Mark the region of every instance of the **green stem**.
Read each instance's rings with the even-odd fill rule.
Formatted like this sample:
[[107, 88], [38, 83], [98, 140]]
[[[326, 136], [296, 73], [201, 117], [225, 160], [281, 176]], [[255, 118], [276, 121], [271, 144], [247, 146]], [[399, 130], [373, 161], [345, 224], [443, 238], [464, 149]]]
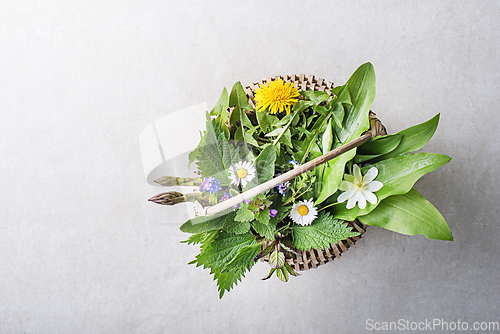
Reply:
[[333, 203], [319, 209], [318, 212], [319, 212], [327, 208], [341, 203], [337, 202], [334, 202], [336, 203]]

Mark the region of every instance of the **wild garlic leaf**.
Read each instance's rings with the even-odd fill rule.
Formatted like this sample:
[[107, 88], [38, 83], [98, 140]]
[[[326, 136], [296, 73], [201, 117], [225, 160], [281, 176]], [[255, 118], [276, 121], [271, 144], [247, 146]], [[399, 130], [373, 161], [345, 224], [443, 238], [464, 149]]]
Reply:
[[451, 232], [445, 220], [439, 211], [415, 189], [411, 189], [407, 194], [392, 196], [383, 200], [370, 214], [358, 217], [363, 223], [372, 226], [378, 226], [402, 234], [411, 235], [422, 234], [431, 239], [448, 240], [452, 241], [453, 239]]
[[322, 212], [313, 222], [312, 224], [307, 226], [295, 225], [292, 226], [292, 231], [293, 243], [298, 250], [308, 250], [312, 248], [318, 249], [321, 248], [329, 247], [331, 243], [338, 243], [339, 240], [343, 240], [360, 234], [357, 232], [352, 232], [350, 227], [343, 220], [335, 219], [328, 213]]
[[337, 218], [351, 221], [360, 216], [366, 215], [376, 208], [383, 199], [393, 195], [398, 195], [406, 193], [410, 190], [418, 179], [424, 175], [433, 171], [451, 160], [449, 156], [433, 153], [412, 153], [398, 156], [378, 162], [373, 165], [364, 167], [361, 169], [364, 175], [370, 167], [376, 167], [380, 172], [375, 180], [383, 183], [383, 187], [375, 193], [378, 200], [376, 204], [372, 204], [368, 202], [365, 209], [361, 209], [357, 206], [351, 209], [347, 209], [345, 204], [336, 205], [331, 208], [331, 212]]

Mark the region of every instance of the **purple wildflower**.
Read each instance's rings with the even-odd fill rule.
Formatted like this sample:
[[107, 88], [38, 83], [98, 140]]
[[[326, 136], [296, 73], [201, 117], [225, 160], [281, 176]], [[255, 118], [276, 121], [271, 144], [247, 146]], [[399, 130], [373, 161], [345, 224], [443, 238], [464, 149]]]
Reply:
[[278, 210], [274, 209], [270, 209], [270, 217], [274, 218], [274, 216], [275, 218], [278, 212]]
[[228, 200], [230, 198], [230, 194], [229, 194], [225, 192], [224, 191], [224, 196], [221, 197], [221, 200], [224, 201]]
[[204, 192], [209, 191], [212, 195], [223, 188], [220, 187], [220, 182], [219, 180], [214, 178], [215, 177], [205, 177], [202, 183], [199, 187], [199, 192]]
[[289, 183], [289, 181], [284, 182], [286, 183], [282, 183], [277, 186], [278, 191], [283, 197], [288, 189]]

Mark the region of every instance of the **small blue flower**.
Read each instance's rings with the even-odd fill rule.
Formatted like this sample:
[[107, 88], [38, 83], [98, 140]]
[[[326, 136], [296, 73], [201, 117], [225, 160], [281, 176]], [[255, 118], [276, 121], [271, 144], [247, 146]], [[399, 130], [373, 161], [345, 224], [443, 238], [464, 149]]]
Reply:
[[283, 197], [288, 189], [289, 183], [289, 181], [284, 182], [286, 183], [282, 183], [277, 186], [278, 191]]
[[293, 165], [294, 168], [296, 168], [300, 166], [300, 163], [299, 162], [294, 160], [295, 159], [292, 159], [288, 162]]
[[212, 195], [223, 188], [220, 187], [220, 182], [219, 180], [214, 178], [215, 177], [205, 177], [202, 183], [199, 187], [199, 192], [204, 192], [209, 191], [211, 195]]
[[224, 196], [221, 197], [221, 201], [225, 201], [229, 199], [230, 198], [230, 194], [229, 194], [225, 192], [224, 191]]

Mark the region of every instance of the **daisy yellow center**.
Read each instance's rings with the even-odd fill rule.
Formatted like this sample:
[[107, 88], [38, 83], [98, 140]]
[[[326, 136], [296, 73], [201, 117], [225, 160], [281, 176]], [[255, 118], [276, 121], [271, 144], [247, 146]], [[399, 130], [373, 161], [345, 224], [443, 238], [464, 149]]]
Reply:
[[294, 105], [298, 100], [298, 96], [300, 95], [299, 90], [292, 86], [292, 83], [284, 83], [282, 79], [279, 79], [266, 84], [255, 91], [255, 100], [257, 103], [256, 107], [258, 111], [262, 111], [269, 109], [270, 113], [275, 114], [280, 113], [285, 109], [289, 115], [290, 111], [290, 107]]
[[304, 216], [308, 214], [309, 210], [307, 206], [305, 205], [301, 205], [300, 207], [299, 205], [298, 211], [299, 215]]
[[242, 168], [237, 171], [237, 176], [240, 178], [244, 178], [246, 177], [248, 173], [245, 169]]

